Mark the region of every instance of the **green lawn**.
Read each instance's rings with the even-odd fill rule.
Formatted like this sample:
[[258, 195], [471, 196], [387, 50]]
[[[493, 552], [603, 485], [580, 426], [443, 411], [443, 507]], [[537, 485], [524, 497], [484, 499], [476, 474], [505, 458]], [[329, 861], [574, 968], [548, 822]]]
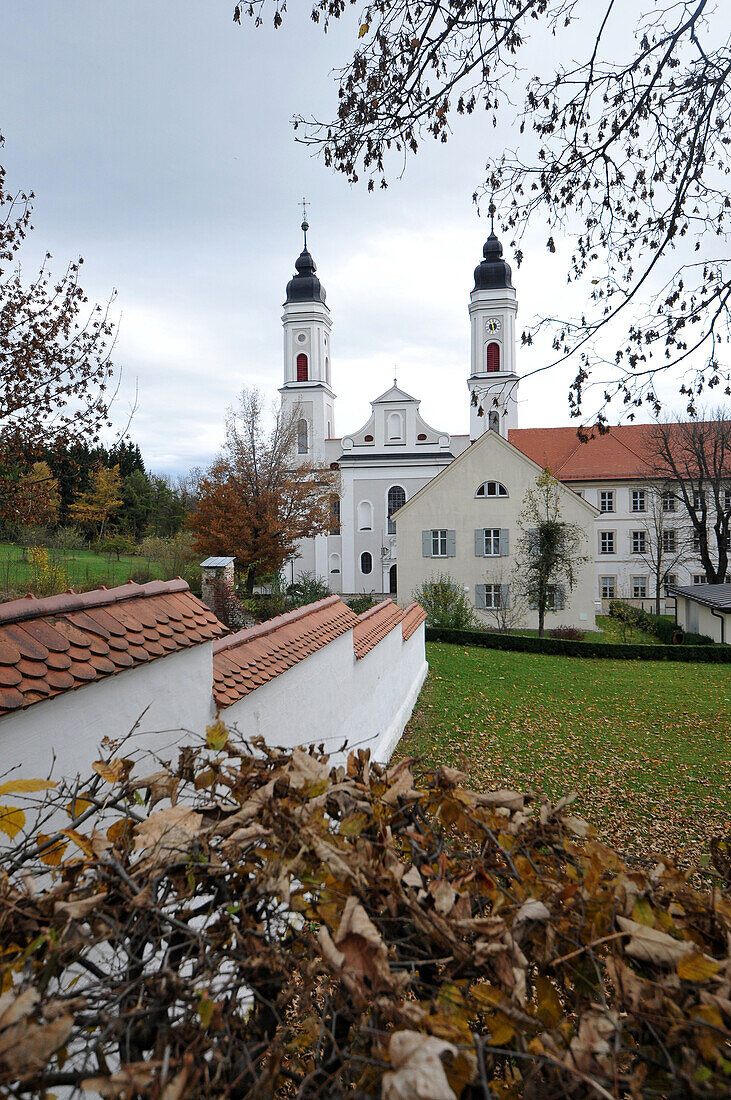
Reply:
[[573, 809], [596, 825], [601, 839], [641, 856], [667, 852], [686, 865], [703, 860], [709, 837], [731, 829], [731, 672], [728, 665], [596, 660], [513, 653], [433, 643], [426, 647], [431, 670], [399, 748], [399, 755], [421, 755], [427, 764], [447, 764], [465, 769], [475, 785], [535, 790], [556, 798], [574, 789], [580, 795]]
[[[71, 587], [81, 586], [86, 587], [104, 584], [108, 587], [124, 583], [129, 579], [130, 574], [147, 567], [146, 559], [134, 556], [123, 556], [119, 562], [114, 556], [100, 555], [87, 550], [66, 551], [48, 550], [49, 558], [63, 569]], [[32, 576], [31, 566], [24, 560], [22, 548], [14, 544], [0, 542], [0, 598], [4, 599], [11, 593], [24, 593]], [[158, 571], [155, 562], [149, 567], [156, 576]]]

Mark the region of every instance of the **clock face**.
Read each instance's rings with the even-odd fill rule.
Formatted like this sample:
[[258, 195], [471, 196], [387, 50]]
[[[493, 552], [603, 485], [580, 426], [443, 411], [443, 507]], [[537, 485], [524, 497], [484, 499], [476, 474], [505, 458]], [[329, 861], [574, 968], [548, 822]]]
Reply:
[[499, 333], [501, 330], [501, 322], [499, 318], [489, 318], [486, 322], [486, 330], [491, 333]]

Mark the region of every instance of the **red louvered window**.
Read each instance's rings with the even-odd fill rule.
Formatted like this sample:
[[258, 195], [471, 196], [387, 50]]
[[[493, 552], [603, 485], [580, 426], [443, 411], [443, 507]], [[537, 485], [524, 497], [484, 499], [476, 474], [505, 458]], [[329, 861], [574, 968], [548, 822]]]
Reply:
[[304, 353], [299, 353], [296, 361], [297, 379], [298, 382], [308, 381], [308, 356]]
[[496, 372], [500, 371], [500, 346], [495, 342], [491, 342], [487, 347], [487, 373]]

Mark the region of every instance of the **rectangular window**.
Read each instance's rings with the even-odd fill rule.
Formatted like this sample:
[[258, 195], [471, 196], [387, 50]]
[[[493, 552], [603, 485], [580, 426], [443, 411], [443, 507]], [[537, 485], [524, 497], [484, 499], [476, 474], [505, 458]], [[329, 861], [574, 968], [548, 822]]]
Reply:
[[601, 595], [603, 599], [614, 599], [616, 592], [616, 578], [613, 576], [601, 576], [600, 581]]
[[692, 580], [694, 585], [702, 584], [706, 584], [706, 578], [705, 574], [694, 574]]
[[614, 531], [600, 531], [600, 554], [615, 554], [615, 535]]
[[599, 492], [599, 510], [603, 513], [611, 513], [615, 511], [614, 500], [614, 490], [607, 490]]
[[692, 549], [693, 553], [699, 554], [701, 549], [701, 545], [700, 534], [694, 530], [691, 537], [692, 545]]
[[499, 609], [501, 606], [501, 584], [485, 584], [485, 609]]
[[671, 593], [671, 589], [677, 586], [678, 580], [677, 575], [668, 573], [665, 576], [663, 583], [663, 587], [665, 596], [669, 596]]
[[431, 531], [432, 541], [432, 557], [446, 557], [448, 552], [447, 547], [447, 529], [439, 529]]
[[632, 490], [631, 497], [631, 509], [634, 513], [646, 511], [646, 492], [642, 488], [637, 490]]
[[702, 511], [705, 505], [705, 492], [698, 489], [693, 489], [693, 508], [698, 511]]
[[500, 556], [501, 552], [500, 545], [500, 529], [485, 529], [484, 534], [484, 552], [485, 556]]
[[664, 553], [674, 553], [677, 549], [677, 533], [675, 529], [667, 529], [662, 531], [662, 548]]
[[663, 491], [662, 496], [662, 508], [664, 512], [671, 513], [676, 512], [676, 497], [672, 491]]
[[634, 576], [632, 579], [632, 590], [633, 598], [647, 598], [647, 578], [643, 576]]
[[723, 507], [725, 511], [731, 510], [731, 488], [727, 488], [722, 491]]
[[632, 553], [642, 554], [646, 553], [647, 542], [646, 533], [645, 531], [631, 531], [631, 547]]

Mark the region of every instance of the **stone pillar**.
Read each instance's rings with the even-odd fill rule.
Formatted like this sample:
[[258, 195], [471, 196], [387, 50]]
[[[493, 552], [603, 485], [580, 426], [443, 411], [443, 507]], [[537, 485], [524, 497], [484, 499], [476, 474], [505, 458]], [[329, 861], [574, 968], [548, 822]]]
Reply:
[[202, 592], [202, 600], [220, 619], [225, 611], [221, 597], [223, 587], [228, 588], [230, 592], [234, 592], [234, 567], [235, 557], [210, 557], [204, 560], [200, 565], [202, 572], [201, 582]]

